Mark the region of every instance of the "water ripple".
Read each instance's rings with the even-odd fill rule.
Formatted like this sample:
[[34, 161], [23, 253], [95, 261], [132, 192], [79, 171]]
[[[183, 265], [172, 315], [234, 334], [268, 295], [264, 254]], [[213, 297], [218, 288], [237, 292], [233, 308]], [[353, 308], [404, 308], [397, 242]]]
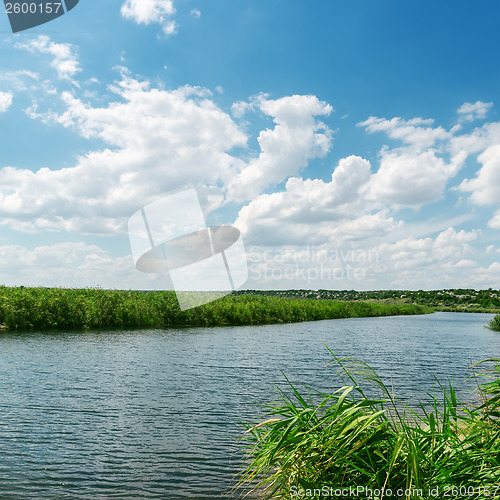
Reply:
[[473, 384], [465, 381], [469, 362], [500, 355], [500, 335], [483, 328], [492, 315], [439, 313], [430, 316], [352, 319], [275, 326], [58, 333], [4, 333], [0, 337], [0, 499], [130, 499], [145, 498], [174, 500], [184, 498], [205, 500], [223, 497], [231, 491], [241, 458], [234, 449], [242, 430], [240, 420], [257, 420], [263, 410], [254, 404], [277, 400], [273, 382], [283, 386], [282, 369], [293, 382], [327, 391], [339, 387], [340, 381], [331, 367], [324, 367], [332, 360], [323, 343], [340, 356], [357, 356], [372, 364], [389, 385], [393, 384], [399, 398], [423, 397], [436, 386], [434, 375], [441, 381], [454, 376], [459, 394], [466, 395]]

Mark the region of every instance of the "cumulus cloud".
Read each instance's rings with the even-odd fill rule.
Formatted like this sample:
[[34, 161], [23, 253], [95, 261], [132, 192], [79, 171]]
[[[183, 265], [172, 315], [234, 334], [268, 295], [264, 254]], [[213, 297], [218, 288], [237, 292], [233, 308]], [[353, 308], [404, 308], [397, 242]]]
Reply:
[[[401, 141], [404, 146], [392, 147], [384, 146], [380, 152], [380, 168], [373, 175], [366, 189], [366, 197], [383, 205], [391, 205], [396, 208], [409, 207], [418, 208], [423, 205], [437, 201], [442, 197], [449, 180], [455, 176], [463, 165], [469, 153], [463, 149], [464, 145], [456, 142], [452, 153], [450, 143], [454, 138], [453, 133], [440, 127], [435, 127], [432, 119], [417, 118], [406, 120], [399, 118], [390, 119], [371, 117], [358, 125], [366, 128], [369, 133], [384, 132], [392, 139]], [[469, 150], [473, 146], [468, 144]]]
[[199, 19], [201, 16], [201, 12], [200, 10], [195, 8], [196, 9], [192, 9], [190, 13], [194, 18]]
[[8, 92], [1, 92], [0, 90], [0, 113], [4, 112], [8, 110], [12, 103], [13, 97], [12, 93]]
[[[477, 154], [481, 168], [474, 179], [466, 179], [458, 189], [470, 194], [470, 202], [495, 205], [500, 186], [500, 124], [487, 124], [463, 135], [458, 128], [447, 130], [434, 124], [433, 120], [371, 117], [360, 124], [370, 133], [382, 133], [400, 145], [381, 148], [378, 159], [371, 162], [357, 155], [340, 159], [329, 180], [307, 177], [302, 173], [312, 160], [325, 157], [332, 147], [332, 132], [323, 121], [332, 111], [331, 106], [312, 95], [294, 95], [273, 99], [263, 94], [235, 104], [231, 115], [218, 106], [209, 90], [189, 85], [173, 89], [156, 88], [147, 81], [134, 78], [124, 69], [120, 80], [109, 87], [114, 94], [109, 103], [96, 105], [85, 101], [77, 89], [61, 93], [63, 112], [31, 113], [31, 117], [73, 130], [82, 137], [99, 141], [102, 147], [77, 158], [74, 166], [59, 169], [55, 166], [35, 171], [8, 166], [0, 169], [0, 223], [25, 231], [77, 231], [85, 233], [116, 234], [124, 231], [127, 218], [142, 206], [175, 191], [195, 185], [206, 199], [204, 208], [215, 209], [229, 202], [247, 203], [239, 211], [235, 225], [241, 229], [247, 244], [259, 248], [288, 246], [292, 253], [303, 245], [316, 245], [326, 252], [370, 247], [378, 256], [376, 262], [367, 262], [365, 287], [386, 280], [387, 286], [423, 285], [435, 276], [445, 276], [451, 286], [458, 285], [459, 269], [477, 270], [475, 246], [479, 231], [462, 231], [451, 227], [432, 237], [417, 237], [435, 234], [428, 228], [410, 238], [411, 231], [393, 212], [402, 207], [418, 207], [439, 200], [468, 157]], [[85, 273], [104, 276], [102, 286], [130, 283], [130, 287], [139, 288], [138, 282], [127, 281], [127, 273], [137, 276], [130, 261], [122, 260], [97, 247], [81, 244], [68, 244], [32, 250], [18, 247], [2, 247], [5, 262], [13, 262], [16, 251], [28, 269], [45, 268], [47, 272], [32, 275], [49, 286], [51, 271], [60, 283], [71, 285], [71, 270], [84, 281]], [[245, 124], [238, 120], [246, 113], [260, 114], [272, 124], [257, 134], [258, 148], [251, 149]], [[48, 37], [40, 37], [22, 47], [54, 56], [53, 64], [61, 60]], [[286, 186], [278, 192], [262, 194], [264, 190], [286, 180]], [[147, 9], [134, 20], [138, 22], [155, 22]], [[500, 228], [500, 211], [489, 222], [491, 228]], [[52, 262], [52, 255], [62, 261], [60, 273]], [[60, 73], [71, 79], [77, 69]], [[129, 9], [140, 8], [130, 0]]]
[[488, 226], [494, 229], [500, 229], [500, 210], [498, 210], [492, 219], [488, 221]]
[[369, 181], [371, 172], [370, 163], [361, 157], [351, 156], [341, 160], [335, 169], [330, 182], [325, 182], [319, 179], [303, 179], [295, 176], [287, 181], [285, 191], [261, 195], [241, 209], [235, 224], [242, 232], [249, 243], [257, 245], [300, 244], [306, 242], [310, 244], [319, 244], [329, 242], [359, 241], [369, 237], [378, 237], [386, 234], [400, 225], [382, 211], [372, 212], [360, 193], [364, 185]]
[[422, 268], [437, 264], [441, 265], [444, 263], [448, 266], [453, 266], [460, 262], [464, 261], [464, 257], [473, 253], [473, 249], [470, 244], [477, 239], [480, 234], [480, 230], [473, 230], [468, 232], [463, 230], [458, 231], [451, 227], [443, 231], [434, 239], [429, 237], [417, 239], [413, 237], [409, 237], [392, 244], [383, 244], [379, 249], [380, 252], [386, 254], [394, 264], [395, 269]]
[[[214, 103], [208, 90], [197, 87], [185, 86], [171, 90], [152, 88], [149, 82], [134, 79], [123, 69], [122, 79], [110, 87], [117, 97], [103, 107], [93, 107], [70, 92], [62, 92], [61, 97], [66, 109], [60, 113], [30, 114], [35, 118], [74, 130], [84, 138], [101, 140], [105, 146], [78, 158], [75, 166], [59, 169], [45, 167], [35, 171], [8, 166], [0, 169], [0, 214], [2, 222], [23, 231], [62, 230], [113, 234], [123, 230], [127, 217], [145, 204], [180, 189], [196, 186], [205, 200], [205, 208], [210, 211], [233, 199], [232, 183], [243, 173], [254, 168], [257, 162], [267, 175], [252, 185], [252, 192], [293, 173], [310, 158], [326, 151], [327, 132], [317, 133], [319, 125], [314, 118], [315, 112], [325, 112], [329, 107], [310, 96], [262, 102], [262, 107], [276, 119], [276, 128], [260, 134], [262, 151], [256, 160], [241, 157], [241, 150], [248, 156], [247, 134], [231, 117]], [[286, 162], [293, 156], [298, 157], [298, 161]], [[239, 156], [232, 151], [239, 149]]]
[[464, 103], [457, 111], [459, 116], [462, 121], [471, 122], [476, 120], [480, 120], [485, 119], [488, 112], [494, 104], [491, 102], [486, 103], [478, 100], [474, 103]]
[[452, 134], [441, 127], [433, 127], [434, 119], [415, 118], [408, 120], [397, 117], [391, 119], [379, 118], [373, 116], [364, 121], [359, 123], [358, 125], [366, 128], [369, 133], [382, 132], [386, 132], [391, 139], [401, 140], [403, 143], [423, 149], [434, 146], [436, 142], [446, 140], [451, 138]]
[[392, 150], [386, 149], [381, 152], [380, 166], [378, 171], [373, 175], [366, 193], [367, 198], [383, 204], [391, 204], [397, 208], [404, 207], [419, 207], [425, 204], [435, 202], [442, 197], [446, 186], [449, 179], [456, 175], [458, 168], [457, 164], [447, 163], [432, 150], [420, 151], [402, 148]]
[[91, 287], [99, 286], [105, 288], [138, 289], [171, 289], [171, 284], [168, 277], [139, 273], [135, 269], [132, 257], [127, 255], [116, 257], [97, 245], [80, 242], [62, 242], [51, 244], [43, 244], [34, 248], [30, 248], [20, 245], [6, 245], [0, 246], [0, 283], [7, 285], [17, 285], [21, 283], [26, 286]]
[[470, 275], [470, 280], [478, 287], [487, 288], [497, 288], [500, 280], [500, 262], [492, 262], [488, 267], [482, 266], [475, 269], [474, 273]]
[[[465, 193], [470, 193], [469, 202], [481, 206], [499, 206], [500, 178], [500, 122], [486, 124], [481, 127], [477, 128], [469, 134], [465, 134], [454, 139], [452, 145], [457, 149], [462, 148], [465, 155], [480, 153], [477, 157], [477, 162], [481, 165], [474, 178], [466, 178], [459, 185], [457, 189]], [[492, 219], [488, 222], [488, 226], [495, 228], [500, 228], [500, 220], [499, 213], [498, 209], [497, 212]]]
[[[457, 230], [453, 227], [449, 227], [434, 237], [416, 238], [410, 235], [394, 242], [377, 242], [372, 238], [366, 238], [359, 246], [350, 241], [344, 241], [339, 248], [336, 241], [315, 245], [305, 241], [300, 244], [270, 248], [254, 246], [249, 251], [249, 276], [255, 283], [249, 282], [247, 286], [258, 285], [271, 289], [282, 288], [345, 289], [398, 288], [406, 289], [456, 287], [464, 286], [463, 278], [465, 269], [468, 275], [476, 275], [476, 271], [481, 269], [473, 258], [478, 254], [473, 244], [480, 237], [480, 231], [476, 230], [469, 231]], [[483, 286], [491, 286], [497, 278], [498, 273], [488, 276], [484, 273], [481, 280], [475, 281]]]
[[173, 18], [175, 10], [172, 0], [126, 0], [121, 7], [121, 13], [124, 18], [132, 20], [139, 24], [143, 24], [148, 25], [152, 23], [160, 24], [165, 34], [170, 35], [175, 33], [177, 29], [177, 25]]
[[463, 278], [463, 268], [477, 268], [476, 262], [468, 257], [473, 256], [477, 253], [471, 243], [477, 240], [481, 233], [479, 230], [465, 231], [450, 227], [437, 235], [434, 239], [430, 237], [422, 238], [408, 237], [393, 243], [383, 243], [377, 249], [379, 259], [377, 263], [379, 270], [374, 269], [375, 273], [384, 273], [391, 279], [390, 286], [407, 288], [410, 282], [414, 288], [428, 288], [459, 287], [464, 285]]
[[275, 124], [274, 128], [261, 131], [258, 140], [261, 151], [260, 155], [250, 161], [228, 185], [227, 192], [230, 199], [239, 201], [252, 199], [268, 186], [282, 181], [292, 175], [296, 174], [307, 165], [310, 160], [324, 157], [330, 149], [331, 143], [331, 132], [325, 124], [320, 121], [315, 117], [329, 115], [332, 110], [331, 106], [324, 102], [318, 100], [317, 96], [305, 95], [299, 95], [289, 96], [274, 100], [268, 99], [266, 95], [262, 95], [248, 104], [238, 103], [233, 109], [238, 115], [249, 109], [258, 109], [266, 115], [272, 117]]
[[33, 53], [50, 54], [53, 58], [50, 64], [56, 71], [59, 78], [65, 80], [71, 81], [75, 83], [72, 79], [81, 70], [78, 59], [73, 46], [67, 43], [58, 43], [51, 41], [50, 37], [45, 35], [41, 35], [36, 38], [23, 43], [21, 42], [16, 43], [17, 48], [25, 49]]
[[471, 193], [470, 200], [474, 203], [480, 205], [491, 205], [499, 203], [500, 183], [500, 144], [495, 144], [490, 146], [482, 153], [478, 157], [478, 161], [483, 165], [474, 179], [466, 179], [460, 185], [460, 190]]
[[76, 166], [58, 170], [45, 168], [35, 171], [6, 167], [0, 170], [0, 213], [4, 219], [2, 223], [10, 223], [23, 230], [52, 229], [80, 230], [86, 232], [115, 232], [123, 223], [124, 218], [145, 204], [166, 193], [192, 185], [211, 186], [229, 178], [236, 159], [227, 152], [236, 146], [245, 146], [247, 137], [231, 118], [207, 98], [207, 91], [193, 87], [184, 87], [174, 90], [151, 89], [148, 84], [125, 76], [113, 89], [117, 95], [117, 100], [104, 107], [93, 107], [83, 102], [70, 93], [61, 94], [67, 110], [60, 114], [49, 114], [45, 119], [75, 130], [84, 137], [101, 139], [108, 147], [102, 150], [91, 152], [79, 158]]

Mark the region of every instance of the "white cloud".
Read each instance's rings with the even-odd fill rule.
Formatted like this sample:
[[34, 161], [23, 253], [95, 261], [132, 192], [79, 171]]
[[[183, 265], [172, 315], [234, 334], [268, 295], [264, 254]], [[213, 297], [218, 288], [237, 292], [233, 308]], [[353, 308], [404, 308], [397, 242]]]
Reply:
[[[102, 140], [106, 147], [79, 157], [75, 166], [59, 169], [42, 168], [37, 171], [8, 167], [0, 169], [0, 221], [22, 231], [62, 230], [112, 234], [123, 230], [128, 216], [146, 204], [176, 190], [196, 186], [205, 200], [205, 209], [209, 211], [219, 207], [226, 199], [232, 199], [232, 192], [226, 188], [242, 172], [255, 165], [255, 160], [243, 160], [232, 152], [233, 148], [246, 148], [248, 136], [233, 120], [210, 99], [210, 92], [202, 88], [186, 86], [173, 90], [151, 88], [149, 82], [133, 79], [124, 71], [121, 80], [111, 87], [117, 99], [102, 107], [94, 107], [69, 92], [63, 92], [61, 96], [66, 110], [61, 113], [31, 114], [32, 118], [73, 129], [84, 138]], [[257, 161], [267, 164], [269, 177], [258, 182], [265, 188], [270, 182], [295, 171], [314, 154], [322, 154], [326, 147], [322, 140], [327, 135], [314, 132], [320, 126], [311, 115], [316, 109], [324, 113], [327, 106], [310, 96], [294, 96], [289, 104], [286, 99], [261, 103], [271, 113], [276, 113], [278, 123], [274, 131], [266, 131], [260, 135], [264, 149]], [[299, 163], [286, 164], [291, 155], [298, 156]]]
[[76, 83], [71, 78], [81, 71], [77, 56], [72, 45], [67, 43], [58, 43], [51, 41], [49, 37], [45, 35], [41, 35], [36, 38], [24, 43], [20, 42], [16, 43], [16, 47], [28, 50], [33, 53], [50, 54], [54, 58], [50, 64], [56, 71], [60, 79], [72, 81], [72, 83]]
[[487, 148], [484, 152], [479, 155], [478, 160], [482, 165], [474, 179], [466, 179], [460, 184], [459, 189], [464, 192], [471, 192], [470, 199], [473, 203], [480, 205], [493, 205], [499, 203], [500, 183], [500, 144], [497, 143]]
[[199, 19], [201, 16], [201, 11], [199, 9], [195, 8], [196, 9], [192, 9], [190, 13], [194, 18]]
[[488, 221], [488, 226], [494, 229], [500, 229], [500, 210], [498, 210], [492, 219]]
[[443, 196], [448, 180], [458, 172], [458, 165], [452, 163], [448, 164], [431, 149], [422, 152], [407, 148], [391, 149], [382, 150], [379, 170], [373, 175], [366, 192], [368, 198], [384, 205], [389, 204], [397, 208], [404, 207], [419, 207], [425, 204], [435, 202]]
[[392, 244], [384, 244], [379, 248], [379, 252], [388, 256], [394, 266], [394, 269], [409, 269], [414, 268], [420, 270], [429, 266], [438, 265], [455, 266], [458, 262], [462, 262], [467, 255], [473, 253], [473, 249], [469, 244], [478, 238], [480, 231], [476, 230], [468, 232], [463, 230], [457, 231], [454, 228], [450, 227], [439, 234], [435, 239], [429, 238], [416, 239], [412, 236]]
[[247, 137], [231, 118], [207, 98], [207, 91], [189, 86], [170, 91], [150, 88], [149, 84], [125, 76], [113, 89], [119, 98], [105, 107], [91, 107], [69, 93], [61, 94], [67, 110], [61, 114], [50, 114], [43, 119], [74, 129], [83, 137], [100, 139], [108, 145], [106, 149], [91, 152], [79, 158], [76, 166], [57, 170], [42, 168], [36, 172], [10, 167], [0, 169], [0, 213], [6, 223], [23, 230], [50, 229], [77, 230], [87, 232], [116, 232], [130, 214], [142, 206], [164, 194], [188, 186], [213, 186], [230, 178], [238, 160], [228, 153], [234, 146], [246, 146]]
[[441, 127], [432, 128], [434, 120], [430, 119], [416, 118], [408, 120], [404, 120], [398, 117], [389, 120], [372, 116], [365, 121], [358, 124], [358, 125], [366, 128], [369, 133], [382, 132], [386, 132], [391, 139], [401, 140], [403, 143], [423, 149], [434, 146], [436, 142], [450, 139], [452, 134]]
[[[473, 258], [478, 254], [472, 245], [480, 235], [480, 231], [475, 230], [467, 232], [449, 227], [435, 237], [417, 238], [411, 236], [392, 243], [384, 242], [375, 243], [373, 238], [367, 238], [358, 245], [346, 240], [339, 246], [336, 241], [316, 245], [306, 240], [300, 244], [270, 248], [255, 246], [249, 248], [249, 274], [251, 281], [246, 286], [261, 286], [272, 289], [283, 288], [370, 289], [399, 288], [406, 289], [460, 287], [467, 285], [464, 281], [464, 273], [475, 276], [477, 271], [481, 269]], [[483, 272], [482, 280], [475, 281], [483, 287], [499, 281], [495, 274], [488, 276]]]
[[175, 33], [177, 29], [177, 24], [172, 18], [175, 13], [175, 9], [172, 0], [126, 0], [121, 7], [121, 13], [124, 18], [132, 20], [139, 24], [143, 24], [148, 25], [152, 23], [160, 24], [165, 34], [170, 35]]
[[[459, 136], [453, 140], [452, 147], [456, 150], [462, 149], [462, 154], [465, 156], [475, 153], [480, 153], [476, 160], [482, 166], [476, 173], [475, 177], [471, 179], [464, 179], [458, 187], [459, 191], [470, 193], [469, 200], [471, 203], [482, 206], [500, 206], [498, 194], [500, 191], [500, 122], [486, 124], [480, 128], [476, 128], [471, 134]], [[500, 227], [500, 211], [499, 209], [492, 219], [488, 222], [488, 226], [496, 229]]]
[[[366, 128], [369, 133], [384, 132], [391, 138], [403, 142], [404, 146], [391, 148], [384, 146], [380, 152], [380, 165], [366, 189], [366, 197], [383, 205], [391, 205], [396, 208], [409, 207], [418, 208], [423, 205], [437, 201], [442, 197], [449, 180], [455, 176], [463, 165], [468, 153], [463, 151], [464, 144], [456, 142], [454, 152], [450, 155], [450, 143], [454, 138], [453, 133], [439, 127], [433, 127], [434, 120], [430, 119], [416, 118], [409, 120], [394, 118], [390, 119], [371, 117], [358, 125]], [[442, 158], [448, 153], [451, 157], [449, 161]]]
[[38, 81], [40, 78], [39, 74], [31, 71], [25, 70], [18, 70], [16, 71], [8, 71], [0, 73], [0, 81], [5, 82], [10, 85], [14, 86], [15, 88], [20, 87], [23, 91], [25, 88], [25, 81], [26, 77], [32, 80]]
[[[367, 288], [371, 285], [426, 287], [443, 276], [442, 285], [458, 286], [465, 269], [471, 276], [476, 268], [489, 269], [478, 258], [474, 245], [480, 232], [449, 228], [430, 238], [436, 232], [427, 225], [418, 235], [390, 210], [405, 207], [418, 207], [441, 199], [449, 183], [470, 155], [481, 153], [478, 158], [482, 166], [475, 179], [463, 181], [459, 189], [470, 193], [472, 203], [498, 203], [495, 193], [500, 192], [500, 124], [488, 124], [467, 134], [435, 126], [433, 120], [393, 118], [389, 120], [372, 117], [362, 123], [369, 133], [384, 132], [391, 139], [403, 142], [401, 147], [383, 147], [376, 165], [356, 155], [341, 159], [328, 182], [299, 173], [314, 159], [325, 157], [332, 145], [332, 131], [321, 121], [333, 108], [313, 95], [296, 95], [273, 99], [264, 94], [232, 106], [233, 117], [242, 117], [244, 113], [261, 113], [275, 124], [257, 134], [258, 148], [254, 151], [248, 148], [249, 137], [244, 127], [215, 103], [209, 90], [191, 86], [168, 90], [152, 87], [151, 83], [133, 78], [124, 69], [121, 80], [109, 87], [115, 94], [109, 103], [96, 105], [85, 101], [78, 90], [61, 93], [63, 112], [31, 113], [32, 118], [71, 129], [86, 139], [100, 141], [101, 147], [82, 156], [69, 168], [42, 168], [36, 172], [11, 166], [0, 169], [0, 223], [25, 231], [79, 231], [85, 233], [117, 234], [124, 231], [127, 218], [140, 207], [171, 192], [195, 185], [205, 197], [205, 207], [211, 210], [231, 201], [249, 201], [239, 212], [236, 224], [243, 232], [246, 243], [262, 250], [272, 245], [296, 252], [302, 244], [316, 245], [326, 252], [370, 247], [379, 257], [365, 266], [366, 282], [343, 282], [351, 288]], [[7, 264], [18, 258], [41, 284], [91, 285], [92, 276], [103, 276], [100, 285], [140, 288], [137, 278], [153, 280], [134, 271], [132, 263], [123, 257], [116, 258], [96, 246], [66, 243], [32, 250], [15, 247], [0, 247]], [[52, 54], [55, 64], [58, 59], [48, 37], [39, 37], [29, 50]], [[265, 188], [285, 180], [287, 186], [280, 192], [261, 194]], [[488, 225], [500, 229], [500, 210]], [[6, 263], [2, 271], [6, 277], [10, 272]], [[27, 282], [31, 276], [27, 270], [22, 279]], [[53, 262], [60, 259], [60, 270]]]
[[267, 129], [260, 132], [258, 139], [261, 151], [260, 155], [249, 162], [229, 184], [227, 189], [228, 197], [233, 200], [249, 200], [253, 198], [269, 185], [283, 181], [291, 175], [295, 175], [313, 159], [324, 157], [330, 149], [331, 143], [331, 132], [325, 124], [315, 118], [330, 114], [332, 110], [331, 106], [310, 95], [297, 95], [284, 97], [276, 100], [271, 100], [262, 94], [248, 105], [240, 103], [233, 107], [233, 112], [240, 113], [248, 109], [257, 108], [266, 115], [272, 117], [276, 125], [273, 129]]
[[498, 284], [500, 280], [500, 262], [493, 262], [487, 267], [482, 266], [475, 269], [474, 272], [469, 275], [470, 282], [477, 287], [486, 288], [498, 288]]
[[435, 239], [429, 237], [417, 239], [411, 236], [394, 243], [383, 243], [377, 249], [377, 254], [379, 258], [373, 271], [381, 279], [384, 275], [390, 280], [388, 286], [408, 289], [413, 288], [433, 289], [451, 287], [460, 287], [465, 285], [464, 276], [464, 269], [469, 269], [467, 275], [474, 274], [473, 269], [478, 267], [475, 261], [467, 257], [475, 255], [476, 251], [471, 243], [477, 240], [481, 233], [479, 230], [466, 231], [462, 230], [458, 231], [451, 227], [441, 232]]
[[132, 257], [127, 255], [114, 258], [110, 253], [96, 245], [79, 242], [62, 242], [30, 248], [19, 245], [8, 245], [0, 246], [0, 283], [7, 285], [13, 285], [61, 287], [94, 287], [130, 289], [171, 289], [171, 283], [165, 275], [149, 275], [136, 271], [134, 265]]
[[464, 103], [457, 111], [462, 121], [471, 122], [477, 120], [485, 119], [488, 112], [494, 104], [492, 102], [484, 103], [486, 102], [477, 101], [474, 103]]
[[1, 92], [0, 90], [0, 113], [6, 112], [8, 110], [12, 103], [13, 97], [12, 93], [8, 92]]
[[366, 238], [383, 236], [401, 225], [382, 211], [373, 213], [360, 194], [363, 187], [370, 179], [370, 163], [363, 158], [351, 156], [341, 160], [333, 172], [331, 182], [325, 182], [319, 179], [304, 179], [296, 177], [289, 179], [283, 192], [261, 195], [241, 209], [235, 224], [242, 232], [249, 244], [262, 245], [313, 244], [321, 244], [327, 242], [338, 244], [347, 241], [360, 241]]

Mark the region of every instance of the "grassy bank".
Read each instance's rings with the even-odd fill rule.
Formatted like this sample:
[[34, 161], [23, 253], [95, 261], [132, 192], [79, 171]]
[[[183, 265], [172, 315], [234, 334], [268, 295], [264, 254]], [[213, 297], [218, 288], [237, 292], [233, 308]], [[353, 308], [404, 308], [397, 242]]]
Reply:
[[433, 311], [429, 308], [408, 304], [370, 304], [358, 301], [349, 302], [300, 300], [261, 296], [229, 295], [208, 304], [185, 311], [180, 310], [174, 292], [167, 291], [142, 292], [92, 289], [31, 288], [0, 286], [0, 324], [12, 329], [23, 328], [45, 329], [50, 328], [140, 327], [244, 325], [294, 322], [338, 318], [421, 314]]
[[496, 308], [485, 308], [474, 306], [469, 307], [433, 307], [434, 310], [438, 312], [452, 312], [473, 313], [477, 313], [496, 314], [500, 313], [500, 309]]
[[[292, 498], [342, 498], [383, 499], [398, 498], [427, 500], [432, 498], [485, 499], [500, 498], [500, 369], [497, 360], [488, 360], [491, 379], [480, 387], [481, 400], [472, 408], [468, 408], [457, 400], [453, 386], [441, 387], [441, 393], [417, 413], [402, 409], [374, 371], [364, 363], [354, 359], [340, 360], [334, 362], [343, 370], [345, 385], [332, 394], [300, 394], [290, 383], [288, 391], [280, 392], [282, 402], [269, 405], [267, 419], [258, 425], [247, 425], [243, 443], [250, 462], [241, 475], [241, 484], [263, 491], [263, 498], [287, 499]], [[380, 392], [380, 399], [369, 398], [362, 389], [365, 382], [373, 383]], [[356, 494], [350, 492], [349, 487], [355, 488]]]
[[387, 303], [411, 303], [428, 306], [440, 311], [453, 312], [475, 312], [500, 313], [500, 290], [488, 288], [484, 290], [464, 289], [420, 290], [377, 290], [367, 291], [345, 290], [248, 290], [238, 293], [273, 296], [291, 298], [307, 298], [323, 300], [360, 300]]

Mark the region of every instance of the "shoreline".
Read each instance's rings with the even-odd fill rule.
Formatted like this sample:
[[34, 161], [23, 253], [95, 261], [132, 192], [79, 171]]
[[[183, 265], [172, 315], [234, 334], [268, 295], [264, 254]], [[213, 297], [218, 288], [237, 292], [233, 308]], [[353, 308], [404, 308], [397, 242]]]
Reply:
[[239, 294], [230, 294], [204, 305], [181, 312], [174, 291], [140, 291], [106, 290], [95, 288], [80, 289], [0, 286], [0, 329], [9, 331], [23, 329], [72, 329], [138, 327], [151, 328], [189, 326], [225, 326], [279, 324], [340, 318], [408, 315], [433, 313], [433, 309], [427, 306], [407, 303], [387, 304], [359, 301], [299, 299]]

